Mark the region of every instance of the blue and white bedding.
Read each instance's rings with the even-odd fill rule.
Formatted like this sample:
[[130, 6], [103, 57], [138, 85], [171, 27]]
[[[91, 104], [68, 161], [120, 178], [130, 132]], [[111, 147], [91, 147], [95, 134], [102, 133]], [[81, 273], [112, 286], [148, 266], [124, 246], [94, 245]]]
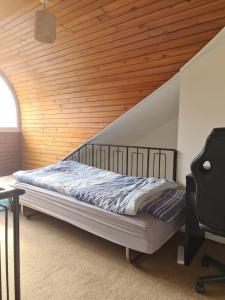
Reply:
[[182, 187], [173, 181], [153, 178], [145, 178], [121, 175], [113, 172], [100, 169], [72, 161], [63, 161], [52, 165], [45, 167], [28, 171], [20, 171], [13, 174], [17, 181], [36, 186], [66, 195], [115, 213], [125, 215], [135, 215], [139, 213], [148, 213], [155, 217], [168, 223], [174, 219], [184, 209], [185, 201], [185, 192]]

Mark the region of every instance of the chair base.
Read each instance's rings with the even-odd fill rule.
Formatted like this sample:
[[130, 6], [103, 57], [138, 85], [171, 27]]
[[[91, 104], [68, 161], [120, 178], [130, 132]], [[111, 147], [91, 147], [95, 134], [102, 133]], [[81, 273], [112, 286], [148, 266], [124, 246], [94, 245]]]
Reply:
[[225, 264], [223, 264], [211, 257], [207, 255], [205, 255], [202, 260], [201, 264], [205, 267], [213, 266], [214, 267], [222, 272], [221, 274], [212, 276], [200, 277], [197, 279], [196, 286], [196, 291], [199, 293], [203, 293], [205, 292], [205, 288], [204, 285], [208, 283], [225, 283]]

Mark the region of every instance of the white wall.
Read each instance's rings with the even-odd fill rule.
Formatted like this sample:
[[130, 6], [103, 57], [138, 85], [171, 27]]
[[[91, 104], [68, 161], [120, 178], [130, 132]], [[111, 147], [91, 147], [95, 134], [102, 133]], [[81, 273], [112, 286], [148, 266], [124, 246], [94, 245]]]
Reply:
[[180, 99], [179, 110], [178, 133], [178, 149], [179, 153], [178, 158], [178, 181], [185, 183], [185, 177], [190, 171], [190, 163], [194, 158], [202, 149], [205, 143], [206, 138], [214, 127], [225, 127], [225, 30], [222, 30], [205, 48], [180, 71]]
[[147, 146], [167, 148], [177, 148], [177, 136], [178, 126], [177, 122], [178, 118], [179, 92], [179, 74], [176, 75], [130, 110], [104, 129], [91, 140], [96, 143], [102, 143], [124, 145], [130, 145]]
[[151, 143], [155, 146], [161, 148], [165, 147], [168, 148], [175, 148], [176, 150], [177, 145], [177, 141], [178, 121], [178, 117], [176, 116], [175, 118], [170, 120], [165, 124], [141, 137], [137, 140], [136, 144], [141, 146], [150, 145]]

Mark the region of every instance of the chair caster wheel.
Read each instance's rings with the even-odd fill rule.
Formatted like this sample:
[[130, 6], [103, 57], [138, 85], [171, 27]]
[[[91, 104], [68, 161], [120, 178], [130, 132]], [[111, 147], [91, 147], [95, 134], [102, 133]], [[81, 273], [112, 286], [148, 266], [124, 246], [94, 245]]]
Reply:
[[209, 261], [207, 257], [203, 257], [202, 262], [201, 260], [201, 265], [204, 267], [209, 267]]
[[203, 284], [197, 283], [196, 286], [196, 292], [202, 294], [206, 293], [205, 292], [205, 289]]

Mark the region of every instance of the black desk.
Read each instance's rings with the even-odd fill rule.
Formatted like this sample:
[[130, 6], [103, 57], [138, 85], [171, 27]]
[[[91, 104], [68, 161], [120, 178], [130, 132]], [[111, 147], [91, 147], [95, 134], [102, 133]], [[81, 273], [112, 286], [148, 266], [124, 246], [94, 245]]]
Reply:
[[[19, 203], [19, 196], [25, 193], [25, 191], [20, 189], [8, 188], [0, 188], [0, 199], [12, 198], [13, 202], [13, 242], [14, 252], [13, 250], [14, 258], [14, 284], [15, 296], [15, 300], [21, 300], [20, 291], [20, 267], [19, 234], [19, 214], [20, 210]], [[8, 256], [8, 208], [2, 205], [5, 211], [5, 258], [6, 268], [5, 272], [6, 276], [6, 299], [9, 300], [9, 279]], [[2, 299], [2, 288], [1, 267], [0, 270], [0, 299]], [[1, 256], [0, 258], [0, 268], [1, 266]]]
[[199, 227], [195, 206], [195, 197], [196, 187], [195, 180], [192, 174], [191, 174], [187, 176], [186, 177], [186, 204], [185, 227], [185, 232], [184, 255], [184, 261], [185, 265], [189, 265], [195, 255], [204, 242], [205, 238], [205, 233]]

